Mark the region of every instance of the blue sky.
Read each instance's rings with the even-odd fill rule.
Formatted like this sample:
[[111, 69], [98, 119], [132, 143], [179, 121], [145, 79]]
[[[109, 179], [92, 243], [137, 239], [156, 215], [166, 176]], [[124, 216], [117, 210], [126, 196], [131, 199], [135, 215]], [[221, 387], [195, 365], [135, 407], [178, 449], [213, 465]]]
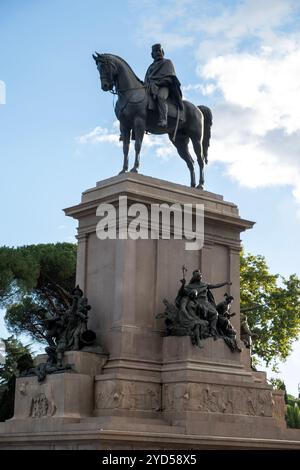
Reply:
[[[150, 63], [151, 44], [162, 42], [167, 57], [173, 60], [186, 98], [196, 103], [210, 105], [214, 116], [209, 161], [206, 171], [206, 189], [224, 195], [224, 199], [238, 203], [242, 217], [256, 221], [255, 228], [242, 236], [246, 251], [265, 255], [272, 271], [287, 275], [295, 272], [300, 276], [300, 251], [298, 247], [300, 227], [300, 88], [299, 84], [300, 66], [299, 2], [286, 0], [212, 1], [185, 0], [160, 2], [156, 0], [113, 0], [107, 3], [101, 0], [0, 0], [0, 79], [6, 84], [6, 104], [0, 104], [0, 145], [1, 173], [0, 196], [1, 220], [0, 243], [10, 246], [44, 242], [73, 241], [77, 224], [63, 215], [62, 208], [78, 203], [82, 191], [95, 185], [96, 181], [115, 175], [122, 167], [121, 150], [118, 146], [112, 95], [101, 91], [98, 74], [91, 54], [95, 51], [114, 53], [125, 58], [141, 79]], [[188, 174], [184, 163], [174, 152], [167, 141], [163, 139], [145, 141], [141, 162], [141, 173], [188, 185]], [[300, 377], [295, 377], [295, 366], [300, 350], [299, 342], [296, 351], [282, 371], [291, 392], [295, 393]]]

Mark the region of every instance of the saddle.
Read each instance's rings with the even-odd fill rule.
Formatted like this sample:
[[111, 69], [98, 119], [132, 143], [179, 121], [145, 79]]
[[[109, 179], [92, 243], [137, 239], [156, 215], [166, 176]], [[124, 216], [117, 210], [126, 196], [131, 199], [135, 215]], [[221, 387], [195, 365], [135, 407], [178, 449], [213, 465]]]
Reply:
[[[173, 119], [177, 120], [178, 110], [178, 106], [169, 96], [166, 101], [168, 106], [168, 117], [175, 118]], [[147, 111], [150, 111], [158, 114], [158, 109], [156, 101], [153, 97], [149, 91], [147, 93]], [[184, 121], [186, 116], [185, 108], [182, 109], [184, 110], [179, 110], [179, 121]], [[135, 136], [134, 129], [132, 129], [131, 134], [131, 140], [133, 141], [135, 140]], [[123, 141], [123, 137], [121, 133], [118, 141]]]
[[[177, 119], [178, 107], [173, 100], [169, 97], [168, 97], [166, 101], [166, 102], [168, 106], [168, 117], [172, 118]], [[158, 111], [156, 101], [150, 93], [148, 93], [148, 100], [147, 109], [151, 111]], [[185, 109], [179, 111], [179, 120], [184, 122], [185, 118]]]

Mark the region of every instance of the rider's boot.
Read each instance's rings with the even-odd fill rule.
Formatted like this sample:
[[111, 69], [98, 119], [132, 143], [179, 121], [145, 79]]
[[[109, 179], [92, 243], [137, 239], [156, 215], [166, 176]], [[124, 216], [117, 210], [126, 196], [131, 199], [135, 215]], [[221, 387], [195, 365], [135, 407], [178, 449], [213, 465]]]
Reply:
[[158, 98], [157, 102], [158, 104], [159, 117], [158, 126], [161, 127], [166, 128], [168, 124], [167, 120], [168, 112], [168, 106], [165, 100], [163, 99]]

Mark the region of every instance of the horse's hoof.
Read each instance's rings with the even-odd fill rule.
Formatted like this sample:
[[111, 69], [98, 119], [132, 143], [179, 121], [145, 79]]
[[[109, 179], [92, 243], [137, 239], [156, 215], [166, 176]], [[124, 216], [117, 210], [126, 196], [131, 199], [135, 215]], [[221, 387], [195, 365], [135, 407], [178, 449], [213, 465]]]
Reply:
[[122, 169], [119, 173], [119, 175], [126, 173], [126, 171], [127, 171], [129, 170]]
[[135, 167], [134, 167], [129, 171], [132, 173], [138, 173], [138, 169]]
[[203, 185], [201, 184], [200, 183], [197, 187], [197, 189], [203, 189]]

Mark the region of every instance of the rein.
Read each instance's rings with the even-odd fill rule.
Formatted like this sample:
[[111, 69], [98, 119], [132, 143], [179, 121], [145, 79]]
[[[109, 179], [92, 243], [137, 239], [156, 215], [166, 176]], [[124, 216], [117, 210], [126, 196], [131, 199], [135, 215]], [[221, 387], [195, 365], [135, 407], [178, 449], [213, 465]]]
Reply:
[[140, 86], [138, 87], [134, 87], [120, 90], [115, 87], [115, 90], [109, 90], [111, 94], [117, 95], [119, 93], [121, 94], [128, 91], [137, 90], [145, 89], [148, 87], [146, 86]]
[[[114, 84], [115, 90], [109, 90], [114, 96], [117, 95], [126, 93], [128, 91], [138, 90], [147, 89], [147, 87], [145, 86], [141, 86], [124, 89], [120, 90], [121, 89], [118, 89]], [[121, 113], [124, 111], [128, 104], [138, 104], [142, 102], [145, 98], [145, 95], [141, 100], [137, 101], [131, 101], [128, 99], [123, 107], [122, 107], [120, 111]], [[115, 103], [113, 101], [113, 107], [115, 107]]]
[[[109, 77], [109, 80], [112, 84], [112, 89], [108, 91], [115, 96], [116, 95], [121, 95], [129, 91], [140, 90], [146, 90], [148, 86], [142, 85], [140, 85], [135, 87], [131, 87], [123, 89], [118, 89], [111, 69], [113, 68], [115, 69], [117, 68], [115, 64], [111, 61], [107, 59], [106, 59], [104, 63], [106, 67], [110, 66], [108, 77]], [[128, 99], [123, 107], [122, 106], [121, 112], [123, 112], [125, 108], [126, 108], [128, 104], [138, 104], [142, 102], [145, 98], [144, 96], [140, 101], [132, 101], [132, 102]], [[100, 71], [100, 78], [104, 77], [103, 76]], [[113, 107], [115, 107], [115, 104], [113, 99]]]

